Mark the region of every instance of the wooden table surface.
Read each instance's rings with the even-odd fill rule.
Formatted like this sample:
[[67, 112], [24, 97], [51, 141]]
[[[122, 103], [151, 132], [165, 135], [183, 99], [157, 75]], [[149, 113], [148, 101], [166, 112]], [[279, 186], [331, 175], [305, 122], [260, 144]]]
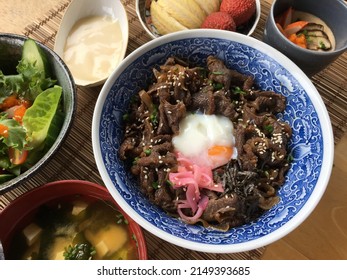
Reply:
[[[325, 193], [317, 207], [309, 217], [305, 220], [303, 224], [285, 237], [275, 243], [268, 245], [262, 259], [347, 259], [347, 221], [346, 217], [347, 209], [347, 187], [345, 181], [347, 178], [347, 135], [345, 135], [335, 147], [334, 165], [329, 184]], [[23, 34], [22, 33], [25, 27], [44, 15], [51, 9], [57, 6], [62, 1], [58, 0], [0, 0], [0, 32]], [[273, 2], [270, 0], [265, 0], [268, 2]]]

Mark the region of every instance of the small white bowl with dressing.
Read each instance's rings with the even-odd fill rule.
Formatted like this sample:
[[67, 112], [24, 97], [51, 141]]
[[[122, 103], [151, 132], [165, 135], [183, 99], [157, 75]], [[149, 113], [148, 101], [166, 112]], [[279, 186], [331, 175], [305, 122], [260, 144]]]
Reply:
[[55, 39], [54, 51], [62, 58], [69, 68], [77, 86], [96, 86], [102, 84], [125, 57], [128, 42], [129, 30], [127, 14], [120, 0], [73, 0], [69, 5], [63, 17]]

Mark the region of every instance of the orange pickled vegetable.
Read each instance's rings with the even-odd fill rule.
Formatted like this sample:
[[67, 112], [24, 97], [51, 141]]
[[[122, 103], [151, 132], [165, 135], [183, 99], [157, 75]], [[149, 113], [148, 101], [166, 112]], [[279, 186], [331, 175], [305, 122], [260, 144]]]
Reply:
[[292, 21], [293, 11], [294, 11], [292, 7], [289, 7], [286, 11], [279, 15], [275, 17], [275, 22], [279, 24], [282, 28], [286, 28]]
[[298, 32], [308, 24], [308, 22], [306, 21], [297, 21], [290, 24], [284, 28], [284, 31], [287, 36], [289, 36]]
[[276, 25], [280, 32], [285, 36], [286, 36], [286, 35], [283, 28], [282, 27], [279, 23], [276, 23]]
[[307, 48], [307, 43], [306, 38], [304, 34], [291, 34], [288, 38], [290, 41], [299, 46], [303, 48]]

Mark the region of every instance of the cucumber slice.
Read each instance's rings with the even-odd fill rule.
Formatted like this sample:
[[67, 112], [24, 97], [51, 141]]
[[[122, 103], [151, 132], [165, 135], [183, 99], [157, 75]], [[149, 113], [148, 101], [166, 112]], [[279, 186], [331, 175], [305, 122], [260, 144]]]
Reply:
[[48, 77], [48, 67], [47, 60], [43, 52], [37, 43], [32, 39], [28, 39], [24, 42], [23, 47], [22, 56], [22, 60], [32, 64], [40, 71], [42, 71], [43, 78]]

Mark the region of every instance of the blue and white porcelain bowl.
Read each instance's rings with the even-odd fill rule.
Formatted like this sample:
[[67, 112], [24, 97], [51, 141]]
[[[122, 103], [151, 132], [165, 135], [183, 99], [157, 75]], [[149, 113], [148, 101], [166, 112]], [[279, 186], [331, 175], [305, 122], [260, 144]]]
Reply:
[[[102, 178], [110, 193], [129, 216], [151, 233], [169, 242], [188, 249], [213, 253], [232, 253], [255, 249], [271, 243], [283, 237], [300, 225], [314, 209], [324, 193], [330, 177], [333, 162], [334, 146], [332, 128], [327, 110], [318, 92], [307, 76], [291, 61], [273, 48], [253, 38], [238, 34], [219, 30], [190, 30], [160, 37], [144, 45], [129, 55], [113, 73], [102, 88], [95, 108], [92, 129], [93, 149], [97, 166]], [[180, 220], [167, 215], [164, 211], [153, 205], [142, 195], [136, 182], [118, 155], [118, 150], [123, 138], [123, 124], [122, 117], [127, 111], [131, 97], [141, 89], [146, 89], [153, 78], [152, 69], [165, 62], [169, 56], [176, 56], [184, 59], [188, 62], [204, 66], [209, 55], [217, 56], [225, 62], [227, 66], [255, 78], [255, 82], [261, 89], [271, 90], [283, 94], [287, 99], [287, 106], [284, 113], [277, 117], [289, 123], [293, 131], [290, 145], [293, 161], [287, 174], [285, 184], [279, 189], [280, 202], [254, 222], [222, 232], [195, 225], [188, 225]]]

